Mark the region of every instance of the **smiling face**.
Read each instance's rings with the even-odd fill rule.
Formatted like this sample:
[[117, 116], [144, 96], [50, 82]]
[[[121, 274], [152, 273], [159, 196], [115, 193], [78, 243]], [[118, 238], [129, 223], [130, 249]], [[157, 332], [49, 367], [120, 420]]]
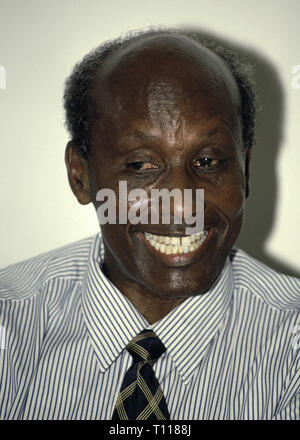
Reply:
[[[182, 298], [206, 292], [213, 283], [224, 266], [226, 258], [237, 238], [241, 228], [245, 194], [245, 154], [243, 150], [240, 118], [238, 112], [240, 96], [235, 81], [222, 61], [208, 50], [183, 37], [165, 36], [141, 40], [118, 52], [108, 59], [96, 77], [93, 92], [102, 117], [93, 124], [88, 170], [89, 188], [95, 208], [99, 206], [95, 196], [100, 188], [110, 188], [115, 191], [118, 200], [119, 181], [127, 180], [128, 190], [139, 188], [146, 190], [149, 195], [152, 189], [204, 189], [205, 209], [204, 229], [207, 233], [191, 247], [188, 239], [182, 239], [185, 234], [185, 225], [147, 224], [105, 225], [101, 226], [105, 249], [105, 270], [108, 276], [128, 297], [132, 297], [135, 291], [146, 297]], [[175, 248], [169, 248], [173, 240]]]

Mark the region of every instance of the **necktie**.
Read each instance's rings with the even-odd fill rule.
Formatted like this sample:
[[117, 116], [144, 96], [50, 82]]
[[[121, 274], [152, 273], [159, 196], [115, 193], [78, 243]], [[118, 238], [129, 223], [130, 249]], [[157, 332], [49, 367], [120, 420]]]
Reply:
[[170, 417], [165, 399], [161, 388], [156, 378], [152, 367], [157, 359], [163, 354], [166, 349], [160, 340], [152, 330], [144, 330], [139, 334], [128, 344], [126, 348], [132, 356], [134, 361], [133, 365], [127, 370], [116, 403], [112, 418], [112, 420], [170, 420]]

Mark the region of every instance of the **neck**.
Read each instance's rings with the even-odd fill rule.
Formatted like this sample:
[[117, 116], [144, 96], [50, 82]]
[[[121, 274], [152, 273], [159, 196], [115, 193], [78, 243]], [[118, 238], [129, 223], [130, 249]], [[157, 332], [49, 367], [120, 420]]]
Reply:
[[104, 263], [103, 266], [103, 272], [120, 291], [131, 302], [147, 321], [149, 324], [153, 324], [163, 318], [187, 298], [185, 297], [177, 297], [173, 298], [167, 297], [162, 297], [151, 291], [144, 286], [128, 278], [117, 276], [114, 272], [110, 270], [109, 266]]

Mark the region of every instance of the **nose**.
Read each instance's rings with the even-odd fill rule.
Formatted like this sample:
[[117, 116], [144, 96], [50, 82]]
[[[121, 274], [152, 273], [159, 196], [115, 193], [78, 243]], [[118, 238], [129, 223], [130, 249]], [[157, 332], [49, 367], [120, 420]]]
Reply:
[[[191, 217], [196, 215], [199, 210], [203, 211], [204, 207], [203, 193], [195, 190], [200, 190], [195, 180], [183, 166], [178, 166], [169, 170], [168, 174], [160, 184], [160, 190], [165, 189], [170, 195], [169, 201], [170, 205], [169, 207], [170, 211], [171, 223], [184, 223], [187, 219], [189, 224], [191, 224]], [[164, 213], [162, 211], [162, 218]]]

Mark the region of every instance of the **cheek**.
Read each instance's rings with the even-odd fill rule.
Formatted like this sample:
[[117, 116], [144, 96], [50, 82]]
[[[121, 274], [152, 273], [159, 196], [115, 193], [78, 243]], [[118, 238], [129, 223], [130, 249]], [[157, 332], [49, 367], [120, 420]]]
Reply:
[[244, 208], [245, 198], [245, 178], [243, 173], [240, 169], [237, 172], [220, 177], [212, 192], [207, 192], [207, 200], [210, 201], [226, 216], [229, 222], [240, 216]]
[[225, 213], [226, 213], [228, 217], [233, 218], [237, 216], [242, 212], [244, 208], [245, 196], [245, 192], [244, 187], [241, 187], [241, 185], [233, 185], [226, 188], [223, 194], [222, 203], [223, 209]]

